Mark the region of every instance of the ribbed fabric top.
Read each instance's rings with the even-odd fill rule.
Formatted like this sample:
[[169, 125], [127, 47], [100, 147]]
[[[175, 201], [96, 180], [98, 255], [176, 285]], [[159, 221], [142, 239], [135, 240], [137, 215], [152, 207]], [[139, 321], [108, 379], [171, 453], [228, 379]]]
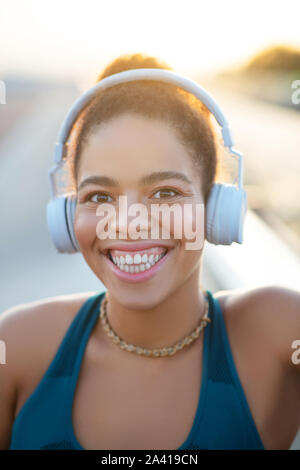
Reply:
[[[215, 450], [228, 449], [265, 449], [254, 421], [235, 366], [219, 301], [207, 289], [206, 294], [209, 301], [209, 316], [211, 320], [203, 330], [204, 338], [202, 361], [202, 377], [198, 403], [192, 426], [186, 439], [177, 450], [190, 449], [211, 449]], [[90, 297], [81, 307], [71, 323], [50, 365], [38, 385], [21, 408], [13, 424], [10, 449], [70, 449], [85, 450], [76, 439], [72, 423], [72, 408], [75, 391], [81, 365], [89, 337], [99, 316], [99, 308], [105, 292], [101, 292]]]

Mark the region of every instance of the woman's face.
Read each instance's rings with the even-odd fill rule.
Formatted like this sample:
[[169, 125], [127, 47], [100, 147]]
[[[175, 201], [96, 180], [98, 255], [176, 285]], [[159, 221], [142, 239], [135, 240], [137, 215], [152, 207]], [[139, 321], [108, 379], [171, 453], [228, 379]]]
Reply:
[[[195, 170], [191, 157], [171, 126], [161, 121], [148, 119], [134, 114], [124, 114], [106, 123], [96, 127], [83, 146], [78, 172], [77, 189], [77, 204], [75, 216], [75, 232], [82, 254], [89, 266], [106, 287], [110, 294], [126, 307], [136, 309], [151, 309], [167, 298], [193, 276], [198, 277], [203, 245], [188, 249], [186, 244], [196, 240], [196, 235], [191, 239], [191, 231], [203, 232], [204, 228], [203, 218], [197, 218], [196, 204], [203, 209], [203, 200], [199, 172]], [[115, 209], [116, 218], [112, 219], [113, 209], [108, 218], [108, 212], [100, 214], [95, 210], [103, 208], [104, 203]], [[151, 217], [151, 208], [160, 204], [165, 204], [165, 220], [159, 211]], [[148, 215], [143, 212], [130, 213], [129, 209], [132, 204], [142, 204]], [[182, 221], [178, 215], [167, 217], [169, 210], [175, 203], [181, 212]], [[164, 226], [165, 234], [152, 232], [155, 221], [158, 227]], [[135, 232], [132, 230], [139, 215], [140, 224]], [[97, 234], [105, 232], [110, 234], [107, 239]], [[123, 196], [123, 207], [119, 206], [119, 196]], [[184, 206], [189, 205], [193, 212], [185, 211]], [[140, 232], [140, 238], [136, 239], [133, 233]], [[116, 238], [112, 238], [114, 228]], [[114, 221], [109, 229], [108, 223]]]

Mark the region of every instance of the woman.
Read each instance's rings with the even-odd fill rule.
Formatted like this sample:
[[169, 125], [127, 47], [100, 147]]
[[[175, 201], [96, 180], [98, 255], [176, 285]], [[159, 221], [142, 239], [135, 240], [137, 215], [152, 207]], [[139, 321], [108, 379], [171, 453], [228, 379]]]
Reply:
[[[203, 249], [185, 250], [186, 239], [174, 237], [175, 220], [170, 221], [170, 238], [135, 240], [129, 233], [127, 219], [120, 217], [115, 225], [117, 239], [101, 239], [97, 234], [97, 208], [106, 202], [116, 207], [119, 196], [126, 196], [127, 204], [142, 203], [149, 209], [155, 204], [205, 204], [218, 171], [217, 146], [208, 110], [191, 95], [169, 84], [141, 82], [117, 85], [105, 91], [84, 110], [74, 125], [69, 159], [77, 201], [74, 228], [81, 253], [89, 266], [106, 287], [107, 293], [87, 293], [49, 298], [9, 309], [0, 316], [0, 338], [5, 341], [8, 354], [7, 365], [0, 367], [0, 449], [289, 449], [300, 425], [300, 367], [292, 359], [292, 342], [300, 338], [300, 293], [292, 290], [275, 286], [234, 292], [222, 291], [214, 294], [199, 288]], [[154, 58], [136, 54], [118, 58], [104, 70], [99, 79], [124, 70], [139, 68], [171, 68]], [[159, 357], [146, 352], [144, 348], [161, 351]], [[125, 344], [113, 339], [116, 334]], [[184, 345], [177, 343], [188, 337]]]

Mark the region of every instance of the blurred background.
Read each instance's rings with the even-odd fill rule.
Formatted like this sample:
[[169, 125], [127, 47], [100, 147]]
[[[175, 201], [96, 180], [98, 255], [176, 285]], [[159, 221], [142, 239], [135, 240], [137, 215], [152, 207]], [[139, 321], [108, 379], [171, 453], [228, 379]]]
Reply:
[[[195, 80], [212, 94], [223, 110], [231, 125], [236, 147], [244, 153], [244, 183], [248, 196], [248, 209], [244, 230], [243, 245], [215, 246], [206, 243], [203, 265], [202, 284], [213, 291], [275, 284], [300, 289], [300, 4], [298, 0], [281, 2], [255, 1], [240, 2], [236, 0], [202, 2], [192, 0], [136, 1], [74, 1], [0, 0], [1, 15], [0, 20], [0, 182], [1, 205], [0, 311], [22, 303], [47, 297], [85, 291], [103, 291], [103, 287], [80, 255], [57, 254], [47, 229], [46, 208], [49, 196], [48, 171], [53, 164], [53, 150], [60, 124], [71, 105], [81, 93], [93, 85], [98, 75], [107, 64], [121, 54], [142, 52], [163, 59], [178, 72]], [[232, 158], [224, 155], [224, 177], [229, 174]], [[298, 437], [291, 448], [300, 448]]]

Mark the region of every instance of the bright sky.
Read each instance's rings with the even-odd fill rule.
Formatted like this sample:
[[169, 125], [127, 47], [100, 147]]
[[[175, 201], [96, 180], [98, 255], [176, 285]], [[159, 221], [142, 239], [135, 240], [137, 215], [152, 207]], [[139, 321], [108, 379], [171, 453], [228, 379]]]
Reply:
[[235, 0], [147, 0], [47, 0], [0, 0], [0, 37], [1, 51], [0, 74], [15, 72], [25, 75], [48, 75], [58, 78], [69, 78], [94, 81], [105, 65], [121, 54], [126, 53], [142, 52], [162, 58], [172, 66], [177, 73], [199, 74], [242, 63], [262, 48], [275, 44], [282, 43], [300, 47], [300, 0], [286, 0], [282, 2], [267, 0], [253, 0], [249, 1]]

